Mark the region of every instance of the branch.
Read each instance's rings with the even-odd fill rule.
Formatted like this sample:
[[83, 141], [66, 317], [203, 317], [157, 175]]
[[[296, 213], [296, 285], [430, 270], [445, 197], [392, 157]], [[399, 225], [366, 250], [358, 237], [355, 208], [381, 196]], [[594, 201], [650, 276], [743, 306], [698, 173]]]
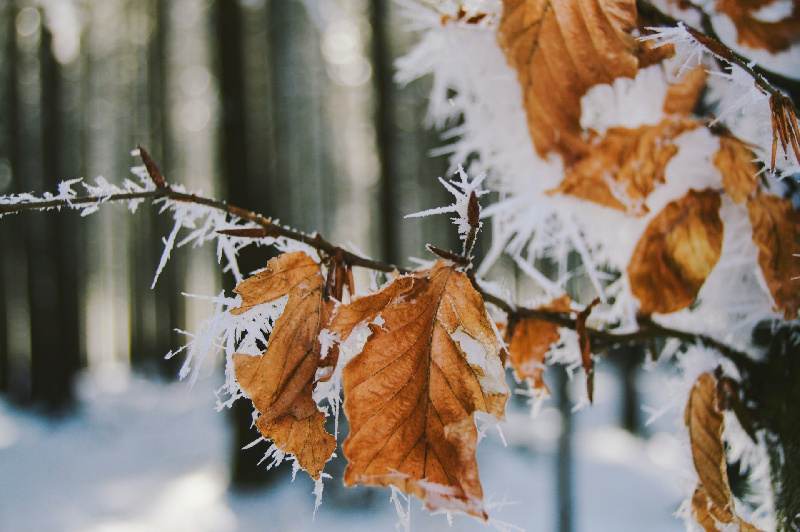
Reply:
[[[325, 257], [331, 258], [348, 269], [353, 265], [381, 272], [410, 273], [392, 264], [360, 256], [332, 244], [316, 233], [311, 235], [283, 226], [261, 215], [221, 201], [175, 190], [165, 180], [145, 149], [140, 147], [140, 154], [150, 177], [156, 186], [154, 190], [113, 194], [102, 196], [97, 195], [9, 204], [0, 204], [0, 216], [27, 211], [69, 208], [108, 202], [121, 202], [144, 199], [193, 203], [222, 211], [260, 227], [223, 230], [218, 232], [232, 236], [257, 238], [282, 237], [309, 245]], [[638, 341], [666, 338], [675, 338], [688, 343], [702, 344], [713, 348], [742, 368], [747, 370], [752, 364], [752, 360], [745, 354], [728, 345], [706, 335], [674, 329], [657, 324], [648, 317], [639, 317], [639, 329], [633, 332], [621, 333], [586, 327], [594, 349], [601, 349]], [[474, 276], [474, 271], [470, 268], [467, 275], [484, 300], [506, 313], [510, 321], [525, 319], [536, 319], [574, 330], [577, 326], [577, 319], [568, 314], [513, 305], [483, 288]], [[455, 263], [468, 264], [468, 260], [458, 255], [450, 254]], [[436, 250], [441, 255], [447, 253]]]
[[639, 12], [652, 17], [666, 25], [675, 26], [683, 25], [693, 38], [701, 44], [717, 58], [739, 67], [752, 77], [759, 88], [772, 96], [777, 95], [784, 97], [786, 96], [768, 80], [773, 77], [779, 77], [786, 82], [796, 83], [785, 78], [769, 72], [759, 66], [753, 66], [753, 61], [732, 50], [721, 42], [714, 30], [707, 13], [698, 8], [703, 24], [703, 31], [698, 30], [675, 18], [663, 12], [648, 2], [638, 1], [637, 8]]
[[[701, 17], [702, 32], [663, 12], [649, 3], [638, 1], [637, 6], [640, 12], [666, 25], [683, 28], [691, 38], [706, 49], [724, 69], [723, 62], [731, 66], [735, 65], [749, 75], [755, 82], [756, 87], [764, 94], [769, 96], [773, 141], [772, 145], [770, 171], [774, 175], [778, 142], [788, 160], [790, 150], [794, 152], [796, 158], [800, 161], [800, 126], [797, 119], [798, 112], [791, 99], [768, 81], [768, 77], [781, 78], [784, 83], [788, 82], [787, 78], [776, 75], [756, 66], [754, 62], [737, 53], [722, 43], [713, 28], [709, 15], [701, 9], [695, 6]], [[792, 82], [795, 91], [798, 90], [798, 82]]]
[[[586, 327], [594, 349], [602, 349], [640, 341], [673, 338], [692, 344], [701, 344], [715, 349], [742, 369], [749, 369], [753, 364], [752, 360], [747, 354], [737, 350], [730, 346], [707, 335], [666, 327], [655, 322], [649, 317], [641, 316], [637, 319], [639, 327], [636, 331], [625, 333], [617, 333], [605, 330]], [[523, 319], [533, 319], [549, 322], [575, 331], [577, 324], [577, 319], [573, 318], [567, 313], [561, 313], [512, 305], [512, 304], [478, 286], [476, 287], [486, 302], [495, 306], [504, 312], [511, 321]]]
[[155, 200], [181, 193], [173, 193], [165, 189], [150, 190], [150, 191], [113, 194], [106, 196], [86, 196], [68, 199], [63, 198], [48, 200], [34, 201], [6, 204], [0, 204], [0, 217], [7, 214], [14, 214], [27, 211], [41, 211], [53, 209], [70, 208], [75, 208], [86, 205], [98, 204], [108, 202], [121, 202], [133, 200], [146, 199]]

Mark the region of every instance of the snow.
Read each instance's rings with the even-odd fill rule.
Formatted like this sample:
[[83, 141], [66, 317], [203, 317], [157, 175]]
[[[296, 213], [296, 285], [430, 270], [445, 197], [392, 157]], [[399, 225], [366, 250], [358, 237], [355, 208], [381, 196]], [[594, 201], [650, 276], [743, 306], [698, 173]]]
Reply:
[[[406, 503], [403, 494], [386, 489], [344, 490], [337, 478], [324, 480], [325, 493], [314, 517], [315, 500], [320, 487], [301, 472], [293, 483], [286, 477], [271, 489], [240, 494], [230, 489], [227, 470], [231, 447], [229, 419], [215, 410], [212, 378], [205, 377], [188, 393], [185, 383], [165, 384], [130, 376], [116, 393], [107, 390], [99, 380], [84, 375], [79, 386], [81, 401], [78, 415], [61, 420], [48, 420], [0, 402], [0, 479], [0, 522], [4, 531], [168, 532], [179, 531], [232, 532], [262, 530], [351, 532], [355, 531], [394, 530], [398, 522], [395, 504], [407, 511], [411, 531], [487, 530], [487, 526], [472, 517], [452, 514], [452, 529], [446, 515], [429, 515], [415, 498]], [[682, 530], [680, 522], [672, 516], [684, 495], [675, 470], [676, 443], [659, 430], [648, 439], [636, 438], [608, 424], [614, 418], [618, 396], [608, 365], [598, 367], [596, 405], [576, 414], [576, 531], [639, 531], [664, 532]], [[529, 418], [525, 405], [510, 406], [510, 420], [503, 429], [509, 444], [507, 449], [495, 431], [490, 431], [477, 448], [487, 507], [496, 529], [555, 530], [555, 446], [560, 428], [557, 411], [548, 402], [537, 419]]]

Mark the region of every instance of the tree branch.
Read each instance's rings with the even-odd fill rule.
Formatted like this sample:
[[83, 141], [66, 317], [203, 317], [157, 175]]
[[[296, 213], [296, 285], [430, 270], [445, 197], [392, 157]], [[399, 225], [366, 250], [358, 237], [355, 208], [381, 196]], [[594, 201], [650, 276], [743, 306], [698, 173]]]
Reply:
[[[747, 354], [737, 350], [730, 346], [707, 335], [676, 329], [660, 325], [648, 317], [641, 316], [637, 319], [639, 327], [636, 331], [624, 333], [616, 333], [612, 331], [586, 327], [594, 349], [602, 349], [640, 341], [673, 338], [689, 343], [705, 345], [715, 349], [742, 369], [748, 370], [752, 365], [752, 360]], [[525, 307], [515, 306], [478, 286], [478, 290], [486, 302], [495, 306], [504, 312], [510, 320], [530, 319], [546, 321], [575, 331], [578, 321], [569, 314]]]
[[[367, 258], [345, 250], [329, 242], [317, 233], [311, 235], [283, 226], [261, 215], [221, 201], [175, 190], [162, 177], [160, 171], [144, 149], [140, 147], [140, 154], [150, 177], [156, 186], [156, 190], [114, 194], [106, 196], [89, 196], [10, 204], [0, 204], [0, 216], [34, 210], [48, 210], [111, 202], [122, 202], [139, 199], [162, 200], [192, 203], [225, 212], [240, 219], [253, 223], [261, 228], [244, 228], [219, 231], [232, 236], [261, 238], [270, 237], [282, 237], [309, 245], [325, 257], [331, 257], [348, 269], [354, 265], [382, 272], [409, 273], [409, 270], [384, 262]], [[705, 345], [715, 349], [743, 369], [748, 369], [752, 364], [752, 359], [745, 354], [724, 343], [706, 335], [666, 327], [654, 322], [648, 317], [640, 317], [637, 331], [625, 333], [615, 333], [611, 331], [586, 327], [594, 349], [601, 349], [638, 341], [671, 338], [675, 338], [684, 342]], [[578, 321], [569, 314], [514, 305], [484, 289], [474, 277], [474, 273], [470, 268], [468, 275], [476, 289], [485, 301], [506, 313], [510, 322], [522, 319], [536, 319], [574, 330]]]
[[[703, 24], [703, 31], [698, 30], [675, 18], [661, 11], [651, 4], [640, 0], [636, 3], [639, 12], [650, 16], [666, 25], [675, 26], [682, 24], [691, 35], [717, 58], [739, 67], [752, 77], [759, 88], [772, 96], [776, 95], [785, 98], [784, 94], [769, 81], [773, 77], [777, 77], [787, 83], [798, 83], [782, 76], [771, 73], [760, 67], [754, 66], [751, 60], [732, 50], [721, 42], [714, 30], [707, 13], [698, 8]], [[794, 109], [796, 115], [798, 110]]]

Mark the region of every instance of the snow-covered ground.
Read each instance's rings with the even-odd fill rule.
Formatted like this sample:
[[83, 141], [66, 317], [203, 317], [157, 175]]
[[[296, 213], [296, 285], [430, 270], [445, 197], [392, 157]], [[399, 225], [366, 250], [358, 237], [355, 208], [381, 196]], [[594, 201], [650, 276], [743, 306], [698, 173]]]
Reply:
[[[111, 388], [105, 383], [85, 376], [80, 385], [81, 406], [78, 415], [57, 422], [32, 415], [0, 402], [0, 532], [47, 532], [70, 531], [104, 532], [247, 531], [358, 531], [395, 530], [398, 518], [388, 490], [375, 490], [369, 504], [338, 507], [329, 486], [314, 520], [313, 482], [301, 472], [295, 481], [246, 495], [228, 491], [229, 423], [227, 415], [215, 412], [214, 378], [201, 379], [189, 393], [184, 383], [164, 384], [122, 374]], [[673, 515], [685, 493], [680, 470], [685, 457], [673, 436], [652, 430], [649, 439], [636, 438], [611, 425], [618, 403], [617, 383], [608, 372], [598, 372], [596, 404], [576, 413], [575, 467], [576, 502], [574, 510], [577, 531], [635, 531], [662, 532], [684, 530], [682, 525]], [[504, 447], [497, 431], [491, 430], [477, 448], [484, 490], [493, 518], [528, 531], [555, 531], [555, 456], [559, 421], [557, 411], [546, 406], [535, 420], [520, 406], [513, 410], [503, 430], [509, 447]], [[415, 499], [411, 504], [412, 531], [490, 530], [474, 518], [456, 515], [451, 528], [445, 515], [429, 516]], [[645, 376], [645, 384], [655, 377]]]

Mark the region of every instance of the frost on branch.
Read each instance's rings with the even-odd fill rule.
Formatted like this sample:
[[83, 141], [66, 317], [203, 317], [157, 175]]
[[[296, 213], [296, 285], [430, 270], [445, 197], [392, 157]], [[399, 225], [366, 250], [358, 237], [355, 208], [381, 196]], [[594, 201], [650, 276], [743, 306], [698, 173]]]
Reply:
[[[704, 57], [715, 57], [726, 65], [727, 72], [709, 68], [711, 75], [708, 82], [709, 92], [706, 100], [715, 106], [715, 122], [724, 124], [736, 137], [753, 147], [759, 161], [787, 177], [800, 171], [800, 150], [795, 112], [790, 102], [778, 91], [771, 94], [754, 82], [753, 74], [745, 70], [741, 64], [733, 61], [727, 50], [723, 52], [697, 39], [701, 36], [680, 24], [674, 28], [648, 28], [654, 32], [645, 39], [654, 41], [657, 46], [674, 45], [677, 59], [682, 63], [681, 70], [693, 68], [704, 64]], [[752, 69], [754, 62], [746, 66]]]
[[[163, 239], [164, 249], [153, 282], [153, 287], [167, 262], [173, 249], [191, 244], [195, 247], [216, 240], [218, 263], [224, 264], [223, 272], [231, 272], [239, 283], [243, 278], [236, 259], [239, 249], [255, 242], [261, 245], [276, 245], [285, 250], [295, 245], [285, 238], [268, 236], [257, 240], [224, 234], [223, 231], [236, 231], [259, 228], [258, 224], [242, 219], [230, 211], [224, 203], [202, 198], [201, 192], [188, 192], [181, 184], [157, 185], [154, 177], [146, 166], [138, 166], [130, 169], [139, 179], [139, 183], [126, 178], [121, 186], [112, 183], [99, 175], [92, 184], [77, 178], [59, 183], [57, 195], [46, 191], [40, 196], [31, 193], [15, 194], [0, 196], [0, 216], [25, 210], [46, 210], [68, 208], [80, 211], [82, 216], [93, 214], [107, 204], [124, 202], [131, 212], [135, 212], [141, 203], [148, 200], [161, 204], [161, 213], [170, 212], [175, 223], [169, 235]], [[161, 180], [160, 172], [146, 153], [142, 152], [142, 158], [151, 163]], [[83, 195], [74, 189], [79, 184], [85, 189]], [[132, 155], [139, 155], [141, 150], [135, 150]]]
[[437, 214], [453, 212], [457, 215], [452, 219], [464, 244], [464, 253], [469, 254], [475, 237], [482, 224], [479, 220], [480, 208], [477, 199], [490, 191], [480, 188], [486, 176], [485, 172], [471, 179], [460, 165], [457, 170], [458, 180], [453, 179], [448, 182], [440, 177], [439, 181], [455, 198], [455, 202], [449, 206], [435, 208], [408, 215], [405, 217], [422, 217]]
[[[145, 193], [153, 191], [157, 188], [141, 166], [132, 168], [132, 172], [140, 178], [138, 183], [129, 179], [125, 179], [122, 186], [111, 183], [102, 176], [98, 176], [93, 183], [88, 183], [80, 178], [59, 182], [57, 195], [46, 191], [40, 196], [30, 193], [13, 194], [0, 196], [0, 206], [10, 206], [29, 205], [39, 210], [45, 210], [67, 208], [80, 211], [82, 217], [98, 211], [101, 205], [110, 201], [114, 201], [115, 196]], [[143, 198], [133, 198], [126, 201], [128, 208], [133, 214], [144, 200]], [[83, 186], [84, 195], [80, 193], [73, 188], [77, 185]], [[92, 201], [74, 201], [82, 198], [87, 195], [91, 197]], [[0, 218], [6, 214], [5, 210], [0, 209]]]

